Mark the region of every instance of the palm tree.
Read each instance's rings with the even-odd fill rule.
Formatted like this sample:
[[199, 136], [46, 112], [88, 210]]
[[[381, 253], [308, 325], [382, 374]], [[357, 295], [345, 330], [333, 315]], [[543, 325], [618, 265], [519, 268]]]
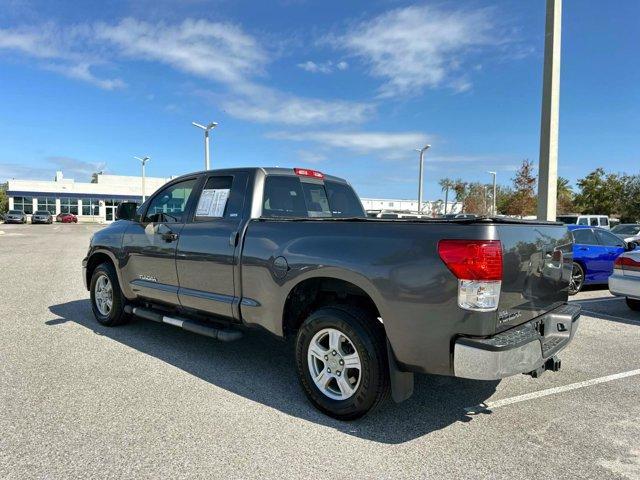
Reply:
[[454, 186], [454, 181], [449, 178], [444, 178], [439, 181], [439, 185], [441, 186], [441, 191], [445, 192], [444, 210], [444, 214], [448, 213], [447, 212], [448, 198], [449, 189], [453, 188]]

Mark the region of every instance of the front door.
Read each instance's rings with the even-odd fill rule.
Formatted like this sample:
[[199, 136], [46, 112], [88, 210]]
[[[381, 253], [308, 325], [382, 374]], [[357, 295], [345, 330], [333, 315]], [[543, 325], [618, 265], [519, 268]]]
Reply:
[[193, 191], [197, 183], [198, 176], [171, 184], [162, 189], [151, 198], [148, 207], [141, 212], [141, 218], [128, 226], [123, 239], [123, 251], [125, 258], [123, 273], [123, 280], [128, 282], [131, 289], [140, 297], [178, 305], [178, 281], [175, 260], [176, 248], [186, 215], [191, 204]]
[[106, 206], [105, 209], [105, 218], [107, 222], [111, 222], [115, 220], [116, 216], [117, 206]]
[[179, 282], [179, 298], [182, 306], [215, 315], [229, 318], [233, 317], [233, 305], [239, 296], [235, 290], [234, 278], [237, 265], [237, 247], [248, 176], [244, 171], [227, 175], [220, 173], [208, 177], [196, 201], [194, 210], [182, 229], [177, 249], [176, 263]]

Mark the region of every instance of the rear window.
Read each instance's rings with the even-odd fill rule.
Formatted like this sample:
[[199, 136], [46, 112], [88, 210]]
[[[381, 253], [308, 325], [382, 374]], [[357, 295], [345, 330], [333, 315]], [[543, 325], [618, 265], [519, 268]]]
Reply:
[[578, 229], [572, 231], [574, 239], [574, 243], [578, 244], [593, 245], [599, 244], [592, 229]]
[[301, 218], [333, 217], [337, 218], [354, 217], [365, 217], [359, 201], [350, 186], [334, 182], [328, 181], [323, 184], [314, 182], [301, 182], [298, 177], [271, 175], [266, 178], [265, 183], [263, 205], [263, 217], [280, 217]]

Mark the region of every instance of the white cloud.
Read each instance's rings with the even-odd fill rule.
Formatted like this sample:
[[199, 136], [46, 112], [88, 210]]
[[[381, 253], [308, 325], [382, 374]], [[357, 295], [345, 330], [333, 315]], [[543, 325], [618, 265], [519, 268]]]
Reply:
[[96, 172], [104, 170], [106, 165], [98, 162], [89, 162], [69, 157], [61, 156], [49, 157], [44, 160], [48, 164], [43, 167], [34, 167], [23, 164], [11, 163], [0, 163], [0, 180], [5, 180], [13, 178], [23, 179], [46, 180], [52, 180], [56, 170], [62, 170], [66, 178], [72, 178], [81, 181], [90, 181], [92, 174]]
[[328, 74], [333, 72], [336, 70], [344, 71], [348, 68], [348, 64], [346, 61], [342, 61], [335, 63], [331, 61], [323, 62], [319, 63], [311, 61], [307, 61], [296, 65], [300, 68], [308, 72], [313, 73], [321, 73]]
[[394, 152], [398, 151], [402, 158], [406, 157], [404, 152], [411, 152], [416, 148], [422, 146], [429, 141], [430, 136], [417, 132], [406, 132], [402, 133], [390, 132], [339, 132], [325, 131], [291, 132], [282, 131], [268, 133], [267, 138], [300, 142], [312, 142], [324, 146], [344, 149], [361, 154], [377, 152], [390, 159], [395, 158]]
[[380, 90], [380, 97], [416, 94], [426, 88], [449, 86], [459, 91], [471, 88], [470, 81], [459, 73], [469, 53], [490, 45], [495, 45], [501, 42], [495, 35], [495, 29], [490, 10], [448, 10], [426, 5], [395, 9], [352, 26], [346, 34], [328, 39], [335, 47], [343, 49], [360, 58], [369, 66], [371, 75], [386, 80]]
[[296, 153], [298, 160], [304, 164], [316, 164], [326, 160], [328, 158], [325, 154], [317, 152], [305, 150], [298, 150]]
[[[18, 52], [38, 60], [41, 67], [94, 85], [104, 89], [111, 90], [124, 87], [126, 82], [118, 78], [100, 78], [95, 72], [98, 66], [110, 65], [122, 59], [140, 60], [163, 64], [186, 74], [206, 79], [217, 84], [216, 102], [232, 116], [249, 121], [293, 125], [340, 123], [361, 123], [375, 113], [375, 107], [370, 104], [342, 100], [306, 98], [264, 86], [257, 80], [266, 75], [265, 70], [271, 59], [268, 51], [252, 36], [234, 24], [187, 19], [178, 24], [152, 23], [127, 18], [115, 24], [102, 23], [77, 25], [63, 28], [51, 23], [37, 27], [21, 27], [10, 29], [0, 29], [0, 50]], [[347, 62], [328, 63], [316, 68], [347, 69]]]

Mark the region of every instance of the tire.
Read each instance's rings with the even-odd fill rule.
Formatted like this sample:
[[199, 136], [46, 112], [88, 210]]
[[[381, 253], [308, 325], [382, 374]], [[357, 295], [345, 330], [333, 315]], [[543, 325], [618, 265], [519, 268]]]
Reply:
[[640, 311], [640, 300], [634, 299], [627, 297], [626, 298], [626, 302], [628, 306], [631, 310], [638, 311]]
[[[128, 322], [129, 317], [124, 311], [124, 307], [126, 303], [121, 291], [115, 269], [111, 263], [104, 263], [96, 267], [92, 275], [90, 286], [90, 293], [92, 309], [96, 320], [103, 325], [108, 326], [116, 326]], [[104, 304], [109, 294], [103, 291], [108, 284], [110, 286], [111, 296], [111, 304], [108, 309]], [[100, 293], [100, 287], [102, 287], [102, 293]]]
[[[390, 383], [384, 330], [377, 320], [363, 310], [343, 305], [334, 305], [321, 308], [312, 313], [304, 322], [297, 334], [295, 354], [298, 377], [305, 394], [315, 407], [327, 415], [340, 420], [355, 420], [373, 411], [385, 402], [390, 394]], [[312, 376], [317, 372], [323, 379], [319, 382], [325, 384], [323, 392]], [[337, 350], [329, 342], [329, 338], [337, 338], [330, 333], [338, 331]], [[313, 341], [320, 356], [310, 356], [310, 347]], [[353, 365], [357, 358], [359, 368], [344, 367], [345, 361]], [[338, 350], [337, 355], [331, 353]]]
[[573, 267], [571, 276], [571, 280], [569, 286], [569, 295], [575, 295], [580, 292], [584, 285], [585, 273], [583, 267], [577, 263], [573, 263]]

